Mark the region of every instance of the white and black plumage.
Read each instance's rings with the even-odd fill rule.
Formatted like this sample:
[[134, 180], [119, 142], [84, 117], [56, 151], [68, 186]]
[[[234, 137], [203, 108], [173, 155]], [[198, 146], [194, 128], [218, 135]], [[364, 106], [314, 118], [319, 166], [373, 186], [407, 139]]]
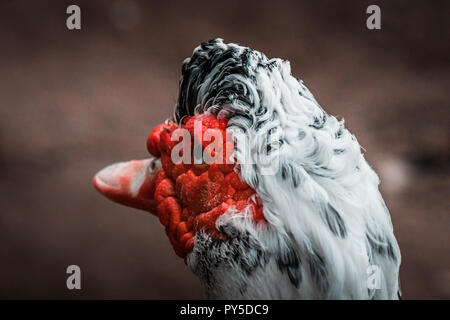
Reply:
[[[205, 232], [196, 232], [193, 250], [186, 257], [187, 266], [200, 278], [207, 299], [397, 299], [399, 290], [398, 280], [401, 256], [387, 208], [378, 189], [379, 178], [364, 158], [356, 138], [344, 127], [344, 123], [325, 112], [302, 82], [292, 76], [289, 62], [281, 59], [269, 59], [260, 52], [234, 44], [226, 44], [220, 39], [214, 39], [196, 48], [192, 56], [183, 63], [179, 97], [175, 109], [174, 120], [180, 124], [184, 117], [205, 113], [227, 118], [229, 130], [235, 135], [245, 135], [247, 150], [254, 150], [247, 154], [237, 143], [235, 156], [240, 167], [239, 177], [254, 189], [262, 204], [266, 224], [255, 223], [245, 209], [237, 212], [231, 208], [217, 219], [216, 228], [229, 237], [227, 241], [218, 240]], [[264, 174], [257, 160], [249, 162], [247, 156], [256, 157], [260, 149], [277, 155], [278, 169], [274, 174]], [[94, 182], [99, 190], [107, 195], [105, 188], [114, 184], [114, 175], [121, 171], [124, 164], [106, 168], [97, 175]], [[374, 265], [379, 268], [381, 280], [378, 289], [369, 289], [367, 285], [369, 267]], [[153, 167], [141, 174], [150, 176], [159, 165], [157, 161], [146, 162], [145, 168]], [[276, 144], [259, 137], [276, 135]], [[125, 201], [119, 202], [138, 207]]]

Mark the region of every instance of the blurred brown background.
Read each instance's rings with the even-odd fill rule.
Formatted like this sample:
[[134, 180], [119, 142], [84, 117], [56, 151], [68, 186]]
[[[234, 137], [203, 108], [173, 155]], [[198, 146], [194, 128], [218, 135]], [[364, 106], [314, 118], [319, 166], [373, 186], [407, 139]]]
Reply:
[[[302, 79], [329, 113], [345, 118], [348, 128], [357, 135], [369, 161], [382, 178], [381, 189], [391, 213], [403, 257], [401, 274], [404, 298], [450, 298], [449, 135], [449, 56], [448, 7], [441, 1], [250, 1], [185, 1], [3, 1], [0, 6], [0, 298], [202, 298], [199, 282], [175, 255], [158, 221], [148, 214], [116, 205], [101, 197], [92, 187], [91, 178], [96, 171], [113, 162], [147, 157], [145, 142], [149, 129], [171, 115], [177, 97], [181, 63], [200, 42], [219, 37], [260, 50], [270, 57], [290, 59], [294, 75]], [[382, 30], [372, 32], [366, 28], [366, 7], [374, 2], [382, 8]], [[82, 31], [70, 31], [65, 27], [68, 4], [78, 4], [82, 11]], [[82, 271], [82, 291], [66, 290], [66, 266], [78, 264]]]

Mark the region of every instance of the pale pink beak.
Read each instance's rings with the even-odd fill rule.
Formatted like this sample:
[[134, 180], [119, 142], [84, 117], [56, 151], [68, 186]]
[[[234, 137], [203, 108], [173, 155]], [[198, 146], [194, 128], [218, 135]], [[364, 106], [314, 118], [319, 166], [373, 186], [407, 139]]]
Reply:
[[154, 180], [155, 174], [160, 165], [160, 161], [153, 157], [152, 159], [138, 160], [116, 163], [106, 167], [97, 173], [93, 179], [93, 183], [96, 189], [102, 194], [111, 200], [118, 203], [131, 207], [148, 211], [152, 213], [156, 213], [156, 203], [153, 198], [154, 190]]

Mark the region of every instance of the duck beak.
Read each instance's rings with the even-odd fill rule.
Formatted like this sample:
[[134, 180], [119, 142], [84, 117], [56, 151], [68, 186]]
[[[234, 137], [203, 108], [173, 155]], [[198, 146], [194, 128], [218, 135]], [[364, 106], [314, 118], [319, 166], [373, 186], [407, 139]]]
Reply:
[[96, 174], [93, 179], [94, 187], [103, 195], [109, 199], [120, 204], [150, 212], [156, 215], [156, 203], [153, 198], [154, 192], [154, 180], [156, 173], [160, 166], [160, 160], [155, 157], [150, 159], [138, 160], [117, 163], [107, 166]]

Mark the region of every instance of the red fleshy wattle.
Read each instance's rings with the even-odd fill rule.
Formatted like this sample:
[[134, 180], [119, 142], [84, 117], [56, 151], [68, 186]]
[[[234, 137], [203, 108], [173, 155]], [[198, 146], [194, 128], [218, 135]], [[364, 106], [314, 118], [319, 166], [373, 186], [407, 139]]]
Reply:
[[[232, 206], [241, 211], [247, 207], [252, 214], [255, 222], [265, 220], [261, 204], [249, 198], [256, 193], [251, 187], [241, 180], [234, 170], [235, 164], [226, 164], [226, 150], [232, 150], [232, 142], [226, 142], [227, 119], [218, 119], [213, 115], [199, 115], [185, 118], [180, 128], [189, 130], [191, 137], [191, 153], [194, 143], [194, 121], [201, 121], [202, 136], [207, 129], [218, 130], [223, 138], [222, 150], [213, 150], [220, 153], [223, 160], [222, 164], [213, 163], [209, 165], [204, 163], [200, 164], [174, 164], [171, 159], [171, 151], [178, 141], [171, 141], [171, 135], [179, 126], [172, 122], [157, 126], [150, 134], [147, 141], [147, 148], [152, 155], [161, 157], [162, 166], [157, 173], [154, 184], [154, 198], [157, 204], [156, 209], [160, 222], [165, 226], [166, 233], [177, 255], [184, 258], [193, 250], [195, 233], [201, 230], [221, 240], [227, 240], [227, 236], [219, 231], [215, 226], [216, 220]], [[202, 145], [203, 150], [212, 142], [203, 140]], [[187, 140], [181, 143], [189, 143]]]

